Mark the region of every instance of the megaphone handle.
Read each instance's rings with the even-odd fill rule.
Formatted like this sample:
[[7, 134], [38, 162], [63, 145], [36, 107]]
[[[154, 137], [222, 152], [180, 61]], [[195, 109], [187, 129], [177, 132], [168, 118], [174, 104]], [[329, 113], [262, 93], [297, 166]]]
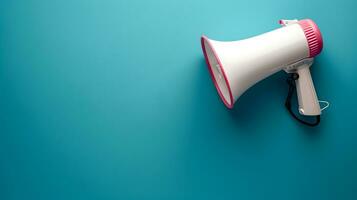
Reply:
[[295, 80], [296, 87], [298, 99], [299, 109], [300, 114], [310, 116], [316, 116], [321, 114], [321, 111], [314, 86], [311, 76], [310, 69], [310, 65], [306, 65], [299, 67], [296, 71], [299, 76], [297, 80]]

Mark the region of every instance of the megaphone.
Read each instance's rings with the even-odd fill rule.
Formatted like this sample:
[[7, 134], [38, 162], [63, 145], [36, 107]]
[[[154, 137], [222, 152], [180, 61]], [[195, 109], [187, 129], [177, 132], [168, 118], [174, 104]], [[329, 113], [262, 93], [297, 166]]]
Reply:
[[314, 125], [318, 124], [320, 120], [321, 108], [315, 90], [309, 69], [313, 62], [314, 57], [321, 52], [323, 45], [322, 35], [317, 25], [310, 19], [302, 20], [280, 20], [281, 27], [272, 31], [251, 38], [235, 41], [218, 41], [210, 39], [203, 35], [201, 38], [201, 43], [203, 51], [212, 79], [219, 94], [224, 104], [231, 109], [239, 97], [249, 88], [261, 80], [281, 70], [284, 70], [291, 75], [292, 85], [296, 86], [299, 107], [298, 110], [301, 115], [310, 116], [317, 116], [317, 121]]

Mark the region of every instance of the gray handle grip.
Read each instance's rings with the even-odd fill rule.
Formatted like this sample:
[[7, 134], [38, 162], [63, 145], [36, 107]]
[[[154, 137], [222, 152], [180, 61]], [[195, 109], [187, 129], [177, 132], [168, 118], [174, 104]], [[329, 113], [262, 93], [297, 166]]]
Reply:
[[321, 111], [318, 99], [315, 90], [311, 76], [309, 65], [304, 65], [306, 66], [302, 66], [296, 71], [300, 77], [295, 81], [297, 93], [299, 106], [299, 110], [300, 114], [309, 116], [313, 116], [320, 115]]

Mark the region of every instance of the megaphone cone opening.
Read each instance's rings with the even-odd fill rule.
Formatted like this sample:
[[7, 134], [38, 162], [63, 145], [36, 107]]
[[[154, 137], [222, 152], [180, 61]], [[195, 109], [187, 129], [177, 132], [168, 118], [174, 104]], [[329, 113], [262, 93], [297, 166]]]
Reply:
[[217, 90], [219, 94], [219, 95], [224, 103], [229, 109], [233, 108], [234, 101], [231, 89], [226, 75], [223, 66], [212, 45], [210, 41], [207, 37], [203, 35], [201, 38], [201, 44], [202, 48], [208, 68], [212, 79]]

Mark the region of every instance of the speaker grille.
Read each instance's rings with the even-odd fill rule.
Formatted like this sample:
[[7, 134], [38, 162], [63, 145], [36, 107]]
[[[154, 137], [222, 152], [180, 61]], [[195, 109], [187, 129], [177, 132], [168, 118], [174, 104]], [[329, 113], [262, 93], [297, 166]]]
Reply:
[[303, 19], [305, 20], [301, 20], [298, 22], [302, 28], [306, 37], [308, 43], [309, 49], [309, 58], [317, 56], [322, 50], [323, 44], [322, 36], [320, 31], [316, 24], [311, 20], [309, 19]]

